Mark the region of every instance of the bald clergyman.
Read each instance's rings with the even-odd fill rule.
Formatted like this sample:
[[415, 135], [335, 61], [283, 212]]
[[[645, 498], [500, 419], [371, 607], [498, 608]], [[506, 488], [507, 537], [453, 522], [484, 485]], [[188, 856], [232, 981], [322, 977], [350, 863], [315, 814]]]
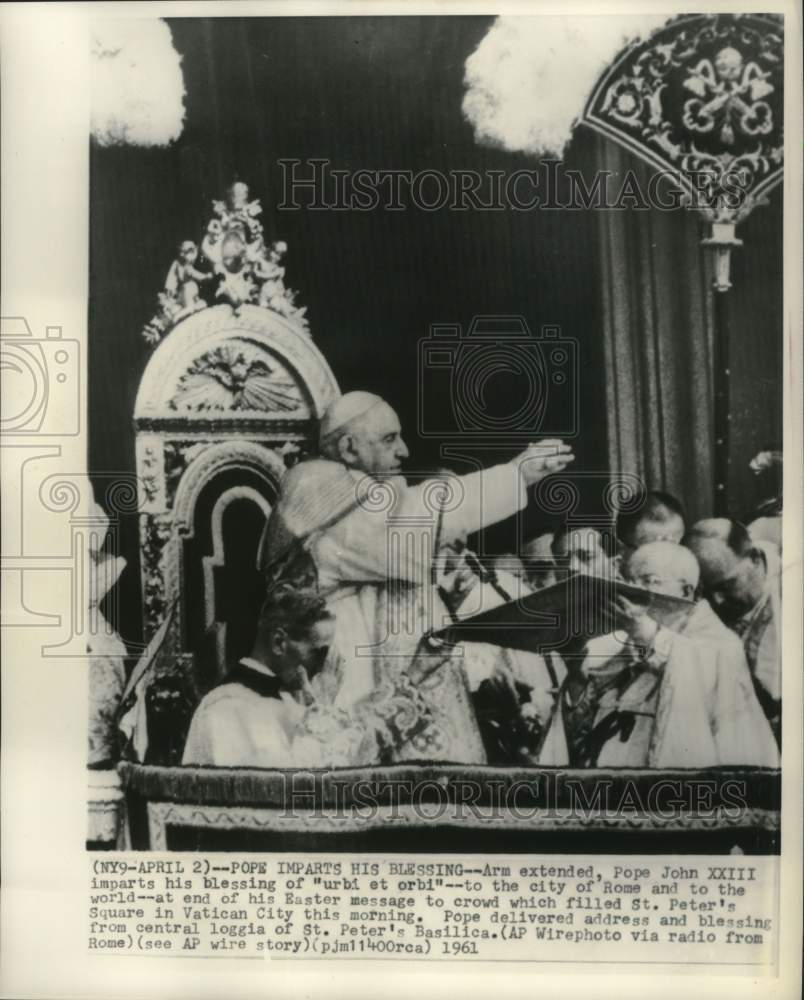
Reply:
[[755, 696], [743, 650], [736, 636], [722, 625], [705, 599], [692, 602], [699, 582], [699, 566], [690, 552], [676, 543], [661, 541], [645, 544], [631, 554], [625, 567], [627, 580], [648, 591], [690, 601], [690, 605], [666, 617], [619, 596], [615, 602], [625, 631], [590, 641], [580, 673], [567, 677], [538, 763], [555, 766], [642, 767], [705, 767], [721, 765], [778, 766], [778, 753], [771, 731]]
[[776, 734], [780, 739], [781, 706], [781, 569], [778, 551], [771, 542], [755, 541], [739, 522], [720, 518], [702, 520], [693, 525], [684, 540], [700, 563], [704, 592], [723, 622], [741, 638], [758, 696]]
[[[434, 479], [409, 488], [401, 472], [408, 453], [397, 414], [382, 398], [367, 392], [350, 392], [336, 400], [325, 413], [320, 427], [320, 458], [304, 461], [289, 471], [281, 483], [281, 494], [268, 525], [262, 559], [269, 579], [313, 576], [336, 620], [331, 669], [338, 672], [335, 702], [347, 708], [412, 665], [426, 631], [444, 624], [448, 613], [439, 596], [431, 555], [443, 544], [511, 516], [527, 504], [527, 488], [552, 472], [562, 471], [573, 458], [570, 447], [555, 439], [531, 446], [511, 461], [443, 483]], [[419, 742], [402, 748], [397, 758], [479, 763], [486, 761], [460, 657], [455, 655], [425, 681], [428, 704], [436, 720]]]

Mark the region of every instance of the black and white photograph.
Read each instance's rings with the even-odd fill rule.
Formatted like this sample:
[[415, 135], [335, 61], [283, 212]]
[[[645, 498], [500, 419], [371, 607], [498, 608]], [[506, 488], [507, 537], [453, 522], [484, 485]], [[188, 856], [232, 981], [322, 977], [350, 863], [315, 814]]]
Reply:
[[[772, 851], [778, 848], [778, 771], [781, 740], [783, 16], [720, 14], [628, 17], [305, 17], [100, 20], [92, 28], [92, 146], [90, 156], [89, 469], [95, 488], [98, 637], [91, 668], [90, 768], [119, 768], [125, 793], [115, 834], [134, 847], [448, 850], [477, 847], [606, 850]], [[136, 510], [114, 501], [121, 482], [136, 484]], [[671, 793], [654, 794], [654, 771], [677, 777]], [[711, 777], [710, 801], [695, 795]]]
[[[22, 295], [4, 296], [2, 326], [4, 520], [22, 541], [3, 544], [4, 642], [30, 637], [85, 708], [67, 721], [83, 758], [47, 784], [78, 781], [82, 828], [59, 823], [55, 798], [46, 809], [51, 837], [79, 854], [88, 876], [83, 922], [87, 958], [148, 957], [354, 958], [564, 962], [665, 964], [760, 977], [779, 974], [780, 913], [785, 851], [800, 851], [798, 820], [782, 808], [782, 755], [789, 788], [800, 781], [800, 507], [800, 397], [801, 319], [794, 259], [800, 244], [800, 104], [790, 82], [800, 64], [800, 11], [682, 10], [647, 3], [609, 12], [532, 5], [506, 12], [440, 7], [142, 4], [84, 6], [78, 124], [86, 176], [63, 165], [64, 195], [81, 190], [82, 331], [52, 305], [44, 324]], [[36, 91], [8, 85], [5, 105], [35, 117]], [[8, 218], [23, 219], [20, 183], [4, 169]], [[43, 232], [42, 280], [65, 259]], [[8, 717], [31, 701], [6, 674]], [[41, 596], [63, 590], [68, 612], [57, 617]], [[3, 252], [12, 278], [32, 267]]]

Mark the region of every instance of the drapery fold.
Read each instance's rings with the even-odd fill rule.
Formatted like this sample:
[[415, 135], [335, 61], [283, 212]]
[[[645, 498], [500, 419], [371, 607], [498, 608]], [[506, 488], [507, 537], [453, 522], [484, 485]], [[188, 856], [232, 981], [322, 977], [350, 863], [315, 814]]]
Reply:
[[[690, 521], [711, 514], [713, 491], [713, 460], [712, 391], [713, 295], [707, 262], [701, 249], [702, 221], [693, 210], [649, 208], [597, 210], [600, 271], [610, 471], [637, 475], [650, 487], [669, 491], [683, 501]], [[632, 170], [642, 192], [647, 192], [653, 170], [607, 139], [596, 135], [588, 148], [596, 169], [611, 171], [610, 190], [618, 191], [627, 172]]]

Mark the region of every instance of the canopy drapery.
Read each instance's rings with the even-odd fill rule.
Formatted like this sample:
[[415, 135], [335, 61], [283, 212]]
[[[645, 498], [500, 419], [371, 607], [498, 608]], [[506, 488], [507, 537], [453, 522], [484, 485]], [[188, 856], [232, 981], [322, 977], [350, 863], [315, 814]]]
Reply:
[[[639, 475], [648, 487], [668, 490], [683, 500], [691, 520], [710, 514], [713, 489], [712, 370], [713, 293], [710, 265], [701, 248], [702, 222], [695, 211], [645, 209], [597, 211], [601, 288], [609, 462], [611, 471]], [[628, 170], [634, 171], [643, 193], [654, 170], [605, 137], [592, 137], [596, 169], [611, 171], [615, 190]]]

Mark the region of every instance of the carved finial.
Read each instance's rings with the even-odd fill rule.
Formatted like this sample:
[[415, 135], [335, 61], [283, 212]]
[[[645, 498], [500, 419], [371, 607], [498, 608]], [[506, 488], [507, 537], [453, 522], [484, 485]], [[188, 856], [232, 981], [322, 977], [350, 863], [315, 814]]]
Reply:
[[[290, 319], [307, 333], [306, 309], [295, 306], [295, 292], [284, 285], [285, 270], [279, 262], [288, 249], [284, 240], [265, 244], [263, 226], [258, 219], [263, 210], [258, 199], [249, 200], [249, 187], [241, 181], [235, 181], [228, 189], [224, 200], [213, 200], [214, 217], [207, 224], [199, 246], [192, 240], [183, 241], [168, 272], [163, 290], [158, 296], [159, 310], [142, 331], [147, 342], [155, 344], [182, 319], [218, 300], [228, 302], [236, 311], [245, 303], [257, 304]], [[202, 285], [210, 290], [204, 298], [201, 293]]]

